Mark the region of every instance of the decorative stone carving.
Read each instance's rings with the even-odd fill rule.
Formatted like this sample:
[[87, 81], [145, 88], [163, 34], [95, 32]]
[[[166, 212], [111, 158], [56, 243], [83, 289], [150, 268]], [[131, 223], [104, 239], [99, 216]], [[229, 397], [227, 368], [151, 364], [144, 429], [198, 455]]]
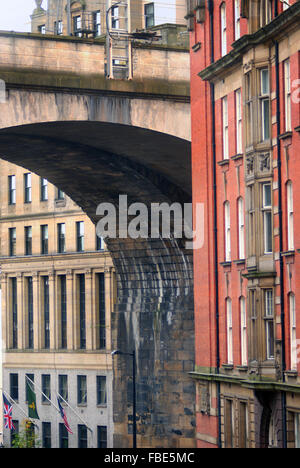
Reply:
[[271, 167], [270, 164], [270, 154], [268, 153], [264, 153], [259, 156], [260, 160], [260, 165], [259, 167], [261, 172], [269, 172]]
[[252, 154], [251, 156], [247, 156], [246, 160], [246, 164], [247, 174], [249, 176], [254, 174], [254, 157]]

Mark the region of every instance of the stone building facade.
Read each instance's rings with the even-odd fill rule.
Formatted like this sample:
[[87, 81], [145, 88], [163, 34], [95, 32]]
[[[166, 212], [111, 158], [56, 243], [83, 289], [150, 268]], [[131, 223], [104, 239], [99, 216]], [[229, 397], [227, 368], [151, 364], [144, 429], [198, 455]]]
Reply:
[[[1, 214], [0, 218], [2, 315], [3, 355], [3, 389], [17, 403], [13, 405], [13, 418], [15, 426], [19, 430], [27, 412], [26, 395], [26, 374], [34, 382], [39, 416], [36, 432], [44, 447], [112, 447], [113, 440], [112, 387], [112, 368], [110, 322], [116, 299], [116, 290], [112, 260], [101, 238], [97, 238], [95, 227], [84, 212], [68, 197], [46, 180], [20, 167], [1, 160]], [[73, 434], [67, 434], [57, 409], [49, 403], [47, 397], [57, 406], [57, 394], [62, 396], [70, 406], [64, 405]], [[14, 433], [4, 428], [4, 445], [10, 446]]]
[[195, 252], [195, 296], [196, 368], [194, 374], [197, 384], [197, 438], [199, 447], [300, 447], [299, 329], [299, 221], [298, 157], [300, 145], [299, 135], [300, 113], [299, 95], [300, 1], [240, 0], [214, 1], [190, 0], [188, 4], [188, 18], [191, 35], [191, 97], [192, 103], [193, 201], [205, 204], [205, 247]]

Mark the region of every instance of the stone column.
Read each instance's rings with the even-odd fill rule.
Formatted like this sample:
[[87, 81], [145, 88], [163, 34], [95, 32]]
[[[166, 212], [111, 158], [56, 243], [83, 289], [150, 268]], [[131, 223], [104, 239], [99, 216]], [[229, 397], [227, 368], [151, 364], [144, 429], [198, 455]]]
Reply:
[[57, 348], [57, 334], [58, 330], [57, 328], [58, 324], [56, 318], [56, 302], [55, 279], [55, 270], [50, 270], [52, 271], [48, 271], [49, 285], [49, 313], [50, 335], [50, 349], [53, 350]]
[[113, 300], [112, 294], [113, 290], [112, 283], [113, 279], [112, 270], [111, 268], [105, 268], [104, 273], [105, 277], [104, 281], [105, 289], [105, 311], [106, 317], [105, 315], [106, 335], [106, 348], [108, 351], [111, 350], [111, 332], [110, 334], [111, 326], [111, 316]]
[[17, 294], [18, 316], [18, 349], [25, 349], [27, 343], [26, 338], [28, 331], [28, 322], [26, 317], [25, 296], [24, 278], [22, 273], [17, 273]]
[[86, 328], [86, 350], [92, 350], [94, 345], [93, 336], [93, 332], [95, 325], [93, 319], [93, 313], [94, 295], [92, 279], [92, 269], [85, 269], [85, 306]]
[[67, 350], [74, 350], [75, 346], [74, 326], [75, 320], [75, 310], [76, 298], [74, 298], [74, 283], [73, 274], [72, 270], [67, 270], [66, 275], [66, 283], [67, 305]]
[[39, 350], [41, 347], [41, 309], [40, 286], [40, 277], [37, 272], [32, 273], [33, 293], [33, 332], [34, 340], [33, 338], [34, 346], [34, 350]]

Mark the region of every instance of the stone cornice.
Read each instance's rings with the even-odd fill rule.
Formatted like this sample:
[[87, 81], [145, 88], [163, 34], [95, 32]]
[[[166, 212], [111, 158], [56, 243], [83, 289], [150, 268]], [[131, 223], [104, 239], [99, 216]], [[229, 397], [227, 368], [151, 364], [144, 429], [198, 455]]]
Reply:
[[282, 31], [294, 24], [298, 25], [300, 20], [300, 1], [298, 1], [278, 16], [268, 24], [254, 33], [245, 35], [235, 42], [233, 44], [233, 49], [229, 53], [200, 72], [199, 75], [203, 80], [209, 81], [213, 81], [217, 76], [238, 63], [241, 63], [243, 55], [251, 48], [259, 44], [272, 40], [278, 40]]

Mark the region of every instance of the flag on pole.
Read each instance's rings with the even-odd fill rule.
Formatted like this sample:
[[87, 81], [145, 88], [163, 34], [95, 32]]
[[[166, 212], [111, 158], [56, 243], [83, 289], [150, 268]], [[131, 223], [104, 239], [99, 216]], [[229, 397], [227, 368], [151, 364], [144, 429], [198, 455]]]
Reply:
[[40, 419], [37, 411], [36, 402], [36, 395], [27, 379], [26, 380], [26, 391], [28, 402], [28, 417], [32, 419]]
[[13, 423], [12, 416], [12, 405], [5, 396], [3, 393], [4, 412], [5, 429], [15, 430], [15, 427]]
[[70, 434], [74, 434], [73, 433], [70, 428], [69, 424], [67, 420], [66, 413], [64, 409], [61, 404], [59, 396], [57, 399], [61, 417], [62, 417], [64, 424], [67, 430]]

